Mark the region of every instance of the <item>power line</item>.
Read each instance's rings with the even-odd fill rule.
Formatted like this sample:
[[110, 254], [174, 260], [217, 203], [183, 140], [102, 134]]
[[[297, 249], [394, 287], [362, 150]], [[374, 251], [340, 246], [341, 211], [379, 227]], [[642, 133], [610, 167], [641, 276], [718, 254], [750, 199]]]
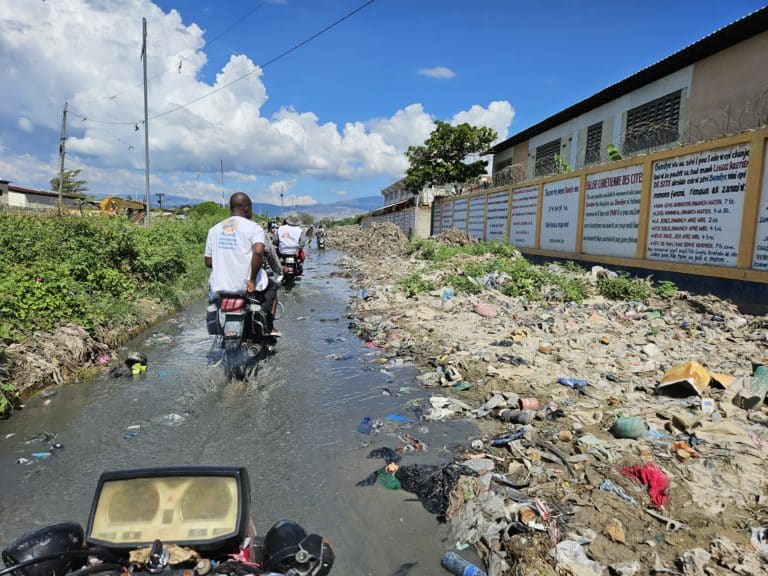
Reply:
[[[264, 69], [289, 55], [350, 18], [375, 2], [375, 0], [369, 0], [350, 12], [339, 18], [319, 31], [311, 35], [300, 42], [287, 49], [271, 59], [247, 73], [209, 92], [186, 103], [149, 117], [152, 120], [165, 116], [194, 104], [211, 96], [241, 81], [259, 71]], [[85, 120], [95, 123], [117, 125], [134, 125], [143, 124], [143, 122], [132, 121], [128, 122], [110, 121], [105, 121], [94, 119], [90, 119], [80, 114], [76, 114]]]

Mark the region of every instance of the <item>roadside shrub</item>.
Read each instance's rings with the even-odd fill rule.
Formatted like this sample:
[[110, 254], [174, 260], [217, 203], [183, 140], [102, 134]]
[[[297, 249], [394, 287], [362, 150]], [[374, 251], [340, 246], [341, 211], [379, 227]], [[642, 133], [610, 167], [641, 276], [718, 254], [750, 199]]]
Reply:
[[98, 328], [126, 325], [138, 319], [138, 311], [132, 302], [136, 297], [147, 296], [176, 304], [189, 290], [203, 285], [207, 273], [202, 264], [203, 246], [209, 227], [221, 219], [220, 214], [203, 212], [183, 220], [157, 220], [150, 229], [136, 225], [123, 218], [110, 218], [92, 215], [73, 217], [29, 216], [0, 211], [0, 245], [11, 248], [0, 250], [0, 342], [24, 340], [25, 334], [37, 329], [47, 330], [62, 322], [75, 322], [93, 333]]
[[609, 299], [627, 301], [643, 301], [652, 295], [652, 287], [645, 281], [630, 278], [628, 274], [624, 273], [614, 278], [606, 278], [598, 282], [598, 290], [601, 295]]
[[436, 287], [434, 283], [430, 281], [424, 280], [418, 272], [414, 272], [407, 276], [400, 279], [397, 283], [399, 287], [405, 294], [409, 298], [426, 291], [434, 290]]
[[453, 287], [456, 292], [470, 294], [477, 294], [483, 291], [481, 286], [470, 277], [466, 275], [448, 275], [445, 279], [447, 283]]
[[656, 294], [659, 298], [663, 299], [668, 300], [676, 298], [678, 293], [678, 289], [677, 285], [673, 282], [669, 281], [661, 281], [655, 289]]

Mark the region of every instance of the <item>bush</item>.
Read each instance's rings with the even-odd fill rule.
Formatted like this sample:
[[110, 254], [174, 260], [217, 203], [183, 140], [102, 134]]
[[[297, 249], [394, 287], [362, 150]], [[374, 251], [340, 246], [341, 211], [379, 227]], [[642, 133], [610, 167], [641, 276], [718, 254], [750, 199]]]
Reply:
[[433, 282], [424, 280], [418, 272], [414, 272], [407, 276], [400, 279], [397, 283], [400, 288], [405, 294], [409, 298], [426, 291], [434, 290], [436, 287]]
[[678, 289], [677, 285], [673, 282], [669, 281], [661, 281], [655, 289], [656, 294], [659, 298], [663, 299], [668, 300], [676, 298], [678, 293]]
[[457, 293], [476, 294], [482, 292], [483, 288], [475, 281], [470, 277], [466, 275], [448, 275], [446, 278], [446, 282], [453, 287]]
[[190, 218], [183, 220], [157, 220], [150, 229], [135, 225], [123, 218], [109, 218], [100, 216], [68, 217], [63, 218], [19, 215], [0, 211], [0, 245], [14, 247], [0, 251], [0, 341], [21, 340], [26, 332], [36, 329], [47, 330], [62, 322], [74, 322], [93, 332], [98, 327], [113, 327], [135, 321], [138, 313], [131, 301], [142, 295], [176, 303], [181, 293], [194, 286], [202, 286], [207, 273], [202, 264], [203, 246], [209, 227], [221, 219], [220, 210], [192, 209]]
[[624, 273], [614, 278], [606, 278], [598, 282], [598, 290], [600, 294], [609, 299], [627, 301], [643, 301], [652, 295], [652, 289], [650, 284], [644, 281], [630, 278], [628, 274]]

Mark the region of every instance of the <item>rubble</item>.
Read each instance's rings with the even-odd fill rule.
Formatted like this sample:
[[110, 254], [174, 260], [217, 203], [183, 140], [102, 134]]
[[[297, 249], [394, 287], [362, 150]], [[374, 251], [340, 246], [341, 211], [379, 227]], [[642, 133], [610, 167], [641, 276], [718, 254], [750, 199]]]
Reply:
[[[765, 473], [768, 438], [768, 411], [764, 403], [766, 380], [760, 368], [768, 359], [768, 319], [742, 315], [734, 305], [718, 298], [678, 292], [674, 298], [649, 297], [641, 301], [618, 301], [592, 295], [580, 304], [544, 295], [538, 300], [506, 295], [492, 282], [479, 281], [477, 290], [459, 290], [447, 278], [492, 260], [494, 255], [461, 253], [438, 263], [407, 255], [405, 239], [386, 225], [371, 228], [345, 227], [337, 231], [335, 247], [354, 253], [339, 264], [370, 297], [352, 301], [356, 333], [386, 361], [402, 360], [416, 365], [418, 377], [400, 384], [415, 387], [407, 402], [412, 419], [470, 418], [477, 424], [484, 440], [468, 443], [456, 456], [457, 463], [478, 457], [473, 484], [449, 510], [448, 519], [456, 542], [472, 545], [485, 561], [489, 574], [649, 574], [766, 574], [761, 554], [765, 554], [768, 478]], [[545, 267], [548, 274], [566, 274], [588, 283], [613, 277], [609, 270], [577, 271], [555, 264]], [[431, 286], [408, 298], [402, 287], [402, 278], [418, 278]], [[455, 248], [465, 240], [449, 232], [445, 239]]]

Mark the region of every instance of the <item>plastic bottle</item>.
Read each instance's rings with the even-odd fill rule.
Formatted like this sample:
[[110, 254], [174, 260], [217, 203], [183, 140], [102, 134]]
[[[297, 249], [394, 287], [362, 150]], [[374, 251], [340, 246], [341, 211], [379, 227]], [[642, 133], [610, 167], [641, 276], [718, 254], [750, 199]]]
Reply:
[[475, 565], [467, 561], [460, 556], [450, 550], [444, 556], [440, 564], [456, 576], [487, 576], [486, 572]]

